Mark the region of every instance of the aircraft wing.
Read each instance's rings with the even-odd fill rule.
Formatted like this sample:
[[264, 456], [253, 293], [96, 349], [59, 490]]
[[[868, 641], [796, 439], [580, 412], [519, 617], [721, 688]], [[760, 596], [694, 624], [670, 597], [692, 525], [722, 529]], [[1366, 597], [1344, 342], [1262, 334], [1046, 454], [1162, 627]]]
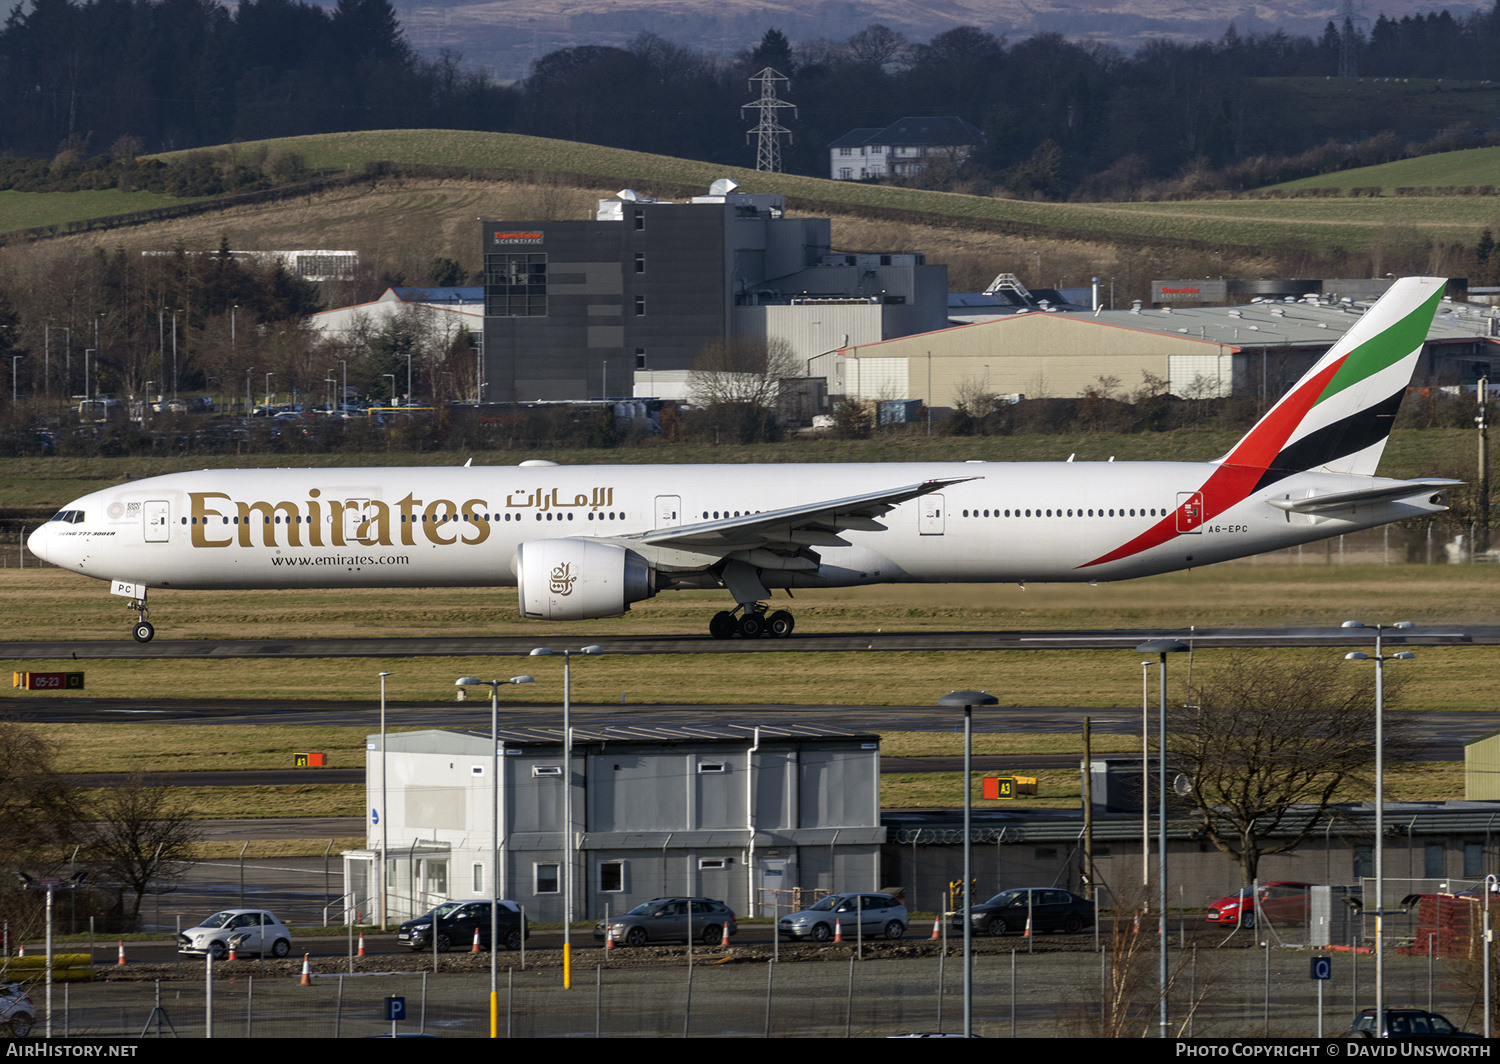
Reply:
[[1289, 497], [1266, 499], [1270, 505], [1291, 513], [1318, 514], [1352, 507], [1356, 505], [1380, 502], [1446, 488], [1463, 483], [1457, 480], [1430, 478], [1426, 479], [1388, 483], [1376, 487], [1314, 495], [1300, 499]]
[[844, 531], [883, 531], [886, 526], [875, 520], [903, 502], [979, 477], [962, 477], [930, 480], [882, 491], [727, 518], [659, 529], [619, 540], [651, 547], [720, 554], [762, 548], [799, 550], [806, 547], [849, 545], [837, 534]]

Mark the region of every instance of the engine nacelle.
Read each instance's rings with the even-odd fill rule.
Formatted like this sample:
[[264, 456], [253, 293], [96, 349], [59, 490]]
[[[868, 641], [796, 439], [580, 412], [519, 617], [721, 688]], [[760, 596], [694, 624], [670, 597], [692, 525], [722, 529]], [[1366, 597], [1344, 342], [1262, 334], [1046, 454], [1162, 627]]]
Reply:
[[513, 564], [518, 585], [520, 611], [526, 619], [573, 620], [617, 616], [627, 611], [630, 603], [651, 597], [655, 592], [650, 568], [644, 557], [617, 544], [585, 538], [565, 538], [523, 542], [517, 550]]

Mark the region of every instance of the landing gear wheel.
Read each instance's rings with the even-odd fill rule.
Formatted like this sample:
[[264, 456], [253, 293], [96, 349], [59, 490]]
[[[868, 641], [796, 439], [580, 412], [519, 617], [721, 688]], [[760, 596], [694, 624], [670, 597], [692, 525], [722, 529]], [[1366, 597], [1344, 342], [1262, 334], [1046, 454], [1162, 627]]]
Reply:
[[765, 632], [766, 624], [764, 615], [759, 613], [747, 612], [740, 619], [738, 625], [739, 632], [742, 637], [748, 639], [760, 638]]
[[766, 619], [766, 627], [769, 634], [775, 638], [783, 638], [789, 636], [794, 629], [795, 620], [792, 614], [783, 610], [779, 610], [770, 614]]
[[709, 629], [710, 636], [715, 639], [730, 639], [739, 628], [732, 613], [728, 611], [720, 611], [714, 615], [710, 622]]
[[139, 643], [148, 643], [154, 638], [154, 628], [148, 621], [139, 621], [132, 627], [132, 634], [135, 640]]

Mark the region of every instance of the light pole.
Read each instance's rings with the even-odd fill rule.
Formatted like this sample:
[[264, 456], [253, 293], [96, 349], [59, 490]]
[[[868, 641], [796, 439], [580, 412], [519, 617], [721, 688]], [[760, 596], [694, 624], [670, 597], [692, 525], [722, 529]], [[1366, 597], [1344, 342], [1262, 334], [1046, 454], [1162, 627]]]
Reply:
[[1341, 627], [1352, 629], [1373, 629], [1375, 633], [1375, 653], [1373, 657], [1360, 652], [1350, 652], [1345, 655], [1346, 660], [1374, 660], [1376, 667], [1375, 696], [1375, 820], [1374, 834], [1375, 908], [1375, 959], [1376, 967], [1375, 1004], [1377, 1020], [1377, 1036], [1386, 1036], [1386, 1019], [1384, 1005], [1384, 959], [1382, 935], [1383, 905], [1383, 833], [1384, 827], [1383, 762], [1383, 665], [1386, 660], [1411, 660], [1416, 655], [1404, 650], [1389, 656], [1382, 655], [1382, 635], [1384, 630], [1408, 630], [1415, 627], [1411, 622], [1404, 621], [1386, 625], [1368, 625], [1352, 620], [1343, 623]]
[[86, 400], [92, 398], [90, 387], [89, 356], [97, 349], [91, 348], [86, 348], [84, 352], [85, 380], [84, 396]]
[[[520, 675], [507, 680], [483, 680], [473, 677], [461, 677], [455, 681], [455, 686], [462, 688], [467, 686], [486, 685], [491, 686], [491, 741], [492, 753], [491, 776], [492, 804], [492, 838], [489, 892], [491, 896], [490, 973], [490, 1038], [498, 1038], [498, 979], [497, 958], [499, 945], [498, 932], [499, 859], [499, 841], [500, 827], [499, 798], [498, 687], [503, 684], [521, 684], [535, 682], [531, 675]], [[436, 917], [433, 930], [436, 935]]]
[[963, 829], [963, 1037], [972, 1037], [972, 1013], [973, 995], [972, 972], [972, 836], [971, 832], [972, 778], [972, 710], [974, 706], [992, 706], [999, 703], [996, 697], [980, 691], [955, 691], [939, 698], [939, 706], [962, 706], [964, 713], [964, 756], [963, 779], [964, 804]]
[[537, 648], [530, 651], [530, 656], [553, 656], [560, 653], [564, 658], [563, 738], [564, 746], [564, 807], [563, 811], [564, 831], [564, 929], [563, 966], [564, 988], [571, 988], [571, 928], [573, 909], [573, 873], [574, 855], [572, 799], [571, 707], [570, 663], [572, 654], [597, 655], [605, 652], [603, 647], [589, 644], [576, 651], [569, 650], [555, 651], [549, 648]]
[[381, 688], [380, 721], [381, 742], [380, 751], [381, 776], [379, 817], [381, 830], [379, 871], [378, 878], [379, 900], [377, 912], [382, 933], [387, 924], [387, 885], [386, 881], [388, 837], [386, 711], [386, 678], [393, 674], [383, 670], [379, 675]]
[[395, 407], [396, 394], [395, 375], [387, 373], [388, 374], [382, 374], [382, 376], [391, 380], [391, 405]]
[[269, 417], [269, 408], [271, 404], [271, 394], [269, 391], [270, 378], [275, 375], [275, 371], [269, 371], [265, 373], [265, 389], [266, 399], [265, 401]]
[[18, 362], [25, 355], [12, 355], [12, 379], [13, 377], [12, 397], [13, 405], [17, 402], [18, 398], [17, 369]]
[[[1188, 645], [1172, 638], [1146, 641], [1136, 647], [1137, 652], [1160, 654], [1158, 754], [1158, 869], [1159, 1007], [1159, 1038], [1169, 1038], [1168, 1021], [1168, 939], [1167, 916], [1168, 889], [1167, 882], [1166, 734], [1167, 653], [1189, 651]], [[1143, 804], [1149, 800], [1149, 793], [1142, 793]]]

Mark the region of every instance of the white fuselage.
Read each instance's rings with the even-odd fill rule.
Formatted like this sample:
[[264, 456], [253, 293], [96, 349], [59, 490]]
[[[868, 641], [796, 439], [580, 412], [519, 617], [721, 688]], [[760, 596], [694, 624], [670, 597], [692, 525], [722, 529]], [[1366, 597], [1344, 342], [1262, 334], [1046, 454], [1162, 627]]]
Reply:
[[1068, 463], [1035, 463], [429, 467], [201, 471], [154, 478], [96, 492], [68, 505], [72, 519], [50, 521], [30, 538], [31, 550], [56, 565], [101, 579], [155, 588], [234, 589], [515, 585], [514, 557], [521, 542], [568, 537], [621, 538], [665, 527], [689, 525], [936, 479], [975, 478], [900, 504], [880, 519], [885, 531], [843, 531], [847, 546], [820, 546], [815, 570], [762, 573], [766, 587], [828, 587], [895, 582], [1080, 581], [1126, 579], [1246, 556], [1444, 509], [1427, 499], [1375, 502], [1316, 516], [1274, 508], [1267, 500], [1333, 493], [1394, 482], [1311, 471], [1287, 477], [1226, 506], [1200, 505], [1202, 523], [1182, 522], [1179, 513], [1220, 467], [1210, 463]]

